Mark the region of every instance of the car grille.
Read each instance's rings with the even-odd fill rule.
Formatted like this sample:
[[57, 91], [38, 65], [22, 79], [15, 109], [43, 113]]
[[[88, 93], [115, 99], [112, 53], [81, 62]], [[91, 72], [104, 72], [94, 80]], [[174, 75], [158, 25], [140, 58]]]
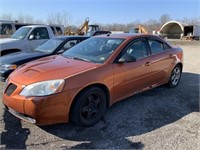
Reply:
[[9, 83], [9, 85], [6, 90], [6, 92], [5, 90], [6, 95], [10, 96], [15, 90], [17, 87], [17, 86], [11, 83], [10, 85]]

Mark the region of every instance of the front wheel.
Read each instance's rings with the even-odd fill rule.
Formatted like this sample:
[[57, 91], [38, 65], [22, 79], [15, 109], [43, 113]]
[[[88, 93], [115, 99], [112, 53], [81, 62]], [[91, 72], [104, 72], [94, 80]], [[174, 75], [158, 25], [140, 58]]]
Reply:
[[100, 88], [96, 87], [90, 87], [90, 88], [85, 90], [79, 94], [79, 95], [75, 100], [75, 101], [72, 106], [70, 115], [70, 119], [75, 123], [78, 125], [85, 126], [90, 126], [94, 124], [100, 120], [104, 113], [106, 108], [106, 95], [104, 91]]
[[169, 87], [171, 87], [172, 88], [177, 86], [180, 80], [182, 72], [181, 68], [178, 64], [177, 67], [176, 65], [172, 71], [169, 82], [168, 83]]

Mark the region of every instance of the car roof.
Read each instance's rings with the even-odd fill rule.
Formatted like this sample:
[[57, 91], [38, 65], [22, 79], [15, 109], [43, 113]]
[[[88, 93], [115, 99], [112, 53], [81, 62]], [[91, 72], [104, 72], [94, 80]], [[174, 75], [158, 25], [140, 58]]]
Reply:
[[25, 27], [50, 27], [50, 25], [28, 25], [26, 26], [22, 26]]
[[106, 34], [95, 36], [96, 37], [103, 37], [118, 38], [126, 38], [141, 37], [159, 37], [154, 35], [149, 34], [135, 33], [120, 33], [118, 34]]
[[85, 36], [73, 35], [61, 36], [63, 35], [59, 36], [56, 36], [52, 38], [55, 39], [65, 39], [72, 38], [77, 39], [75, 38], [80, 39], [86, 39], [90, 37], [87, 36]]

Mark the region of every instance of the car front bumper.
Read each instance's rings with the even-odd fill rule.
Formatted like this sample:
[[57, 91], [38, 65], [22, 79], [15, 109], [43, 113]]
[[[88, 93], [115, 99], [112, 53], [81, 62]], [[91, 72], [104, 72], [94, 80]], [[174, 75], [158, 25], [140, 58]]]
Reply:
[[5, 82], [5, 81], [8, 77], [14, 70], [10, 70], [6, 71], [4, 70], [0, 70], [0, 81]]
[[[36, 97], [26, 97], [19, 95], [19, 94], [23, 88], [23, 86], [15, 82], [11, 82], [9, 81], [5, 90], [3, 93], [3, 103], [10, 113], [11, 113], [15, 116], [23, 120], [39, 125], [48, 125], [57, 123], [61, 123], [68, 122], [69, 118], [69, 113], [71, 104], [72, 100], [71, 102], [72, 97], [69, 95], [71, 95], [71, 91], [67, 91], [52, 95], [48, 96]], [[14, 83], [17, 87], [13, 92], [8, 94], [7, 90], [9, 89], [9, 85]]]
[[27, 121], [27, 122], [35, 124], [36, 122], [36, 120], [30, 117], [20, 113], [11, 108], [10, 108], [5, 105], [6, 108], [10, 113], [19, 118], [22, 120]]

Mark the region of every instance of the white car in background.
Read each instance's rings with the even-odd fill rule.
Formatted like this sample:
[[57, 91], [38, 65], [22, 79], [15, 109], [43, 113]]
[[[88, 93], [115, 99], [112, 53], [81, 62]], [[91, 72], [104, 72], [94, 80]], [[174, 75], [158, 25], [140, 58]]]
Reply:
[[32, 25], [28, 26], [24, 26], [20, 28], [9, 38], [0, 39], [0, 50], [1, 56], [5, 55], [10, 53], [17, 52], [21, 51], [28, 52], [32, 50], [46, 41], [51, 38], [55, 36], [54, 32], [52, 31], [52, 27], [49, 25]]

